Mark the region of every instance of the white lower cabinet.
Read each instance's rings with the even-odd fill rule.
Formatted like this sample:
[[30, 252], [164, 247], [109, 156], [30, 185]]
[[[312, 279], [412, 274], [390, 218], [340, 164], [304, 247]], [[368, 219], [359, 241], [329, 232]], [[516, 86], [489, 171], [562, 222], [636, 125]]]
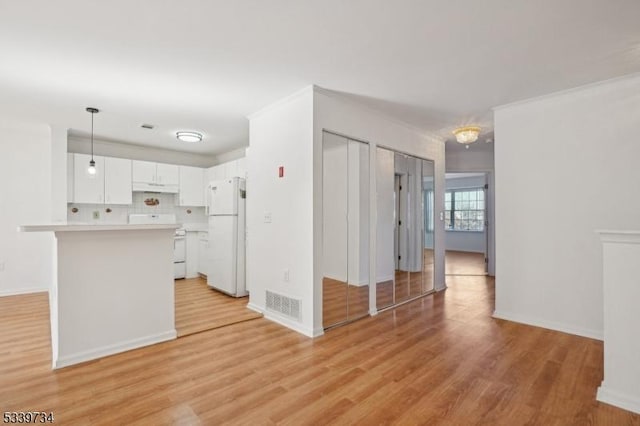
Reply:
[[208, 275], [208, 257], [209, 247], [208, 236], [208, 232], [197, 232], [198, 240], [198, 264], [197, 273], [204, 275]]
[[193, 278], [198, 277], [199, 271], [199, 241], [198, 232], [187, 231], [186, 236], [186, 278]]

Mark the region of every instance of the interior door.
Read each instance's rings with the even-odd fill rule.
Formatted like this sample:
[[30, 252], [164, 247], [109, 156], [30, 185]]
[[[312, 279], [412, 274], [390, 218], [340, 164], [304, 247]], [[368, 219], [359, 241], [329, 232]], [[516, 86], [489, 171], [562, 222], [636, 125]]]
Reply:
[[323, 325], [325, 329], [348, 321], [348, 272], [349, 252], [348, 241], [348, 139], [328, 132], [323, 132], [323, 279], [322, 283], [323, 291]]
[[369, 211], [369, 164], [370, 160], [368, 144], [324, 131], [323, 138], [323, 326], [327, 328], [342, 324], [369, 315], [369, 237], [370, 232]]

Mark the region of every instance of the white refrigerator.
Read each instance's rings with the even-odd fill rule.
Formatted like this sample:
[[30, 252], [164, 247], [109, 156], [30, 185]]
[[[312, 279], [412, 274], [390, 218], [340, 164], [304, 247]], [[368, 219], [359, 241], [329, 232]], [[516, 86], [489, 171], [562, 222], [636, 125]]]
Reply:
[[235, 177], [222, 180], [210, 182], [207, 188], [207, 197], [208, 215], [209, 265], [207, 277], [207, 282], [210, 287], [235, 297], [242, 297], [247, 295], [245, 280], [245, 232], [246, 202], [245, 179]]

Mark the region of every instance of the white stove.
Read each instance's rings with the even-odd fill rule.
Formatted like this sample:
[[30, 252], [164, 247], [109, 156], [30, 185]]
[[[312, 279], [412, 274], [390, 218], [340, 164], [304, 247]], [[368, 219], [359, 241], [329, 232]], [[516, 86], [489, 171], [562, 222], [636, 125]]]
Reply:
[[[186, 277], [186, 232], [183, 228], [178, 228], [175, 233], [174, 242], [174, 279], [181, 279]], [[176, 224], [176, 216], [173, 214], [129, 214], [129, 224]]]

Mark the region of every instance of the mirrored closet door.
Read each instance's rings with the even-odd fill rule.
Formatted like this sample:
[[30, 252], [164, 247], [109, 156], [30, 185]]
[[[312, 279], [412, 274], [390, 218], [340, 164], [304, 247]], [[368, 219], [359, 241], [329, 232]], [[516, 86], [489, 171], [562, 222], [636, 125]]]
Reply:
[[376, 157], [377, 211], [377, 264], [376, 307], [381, 309], [419, 297], [433, 290], [433, 252], [434, 238], [433, 179], [434, 173], [433, 162], [377, 147]]
[[369, 145], [327, 132], [323, 132], [323, 323], [323, 327], [327, 328], [342, 324], [368, 315], [369, 305]]

